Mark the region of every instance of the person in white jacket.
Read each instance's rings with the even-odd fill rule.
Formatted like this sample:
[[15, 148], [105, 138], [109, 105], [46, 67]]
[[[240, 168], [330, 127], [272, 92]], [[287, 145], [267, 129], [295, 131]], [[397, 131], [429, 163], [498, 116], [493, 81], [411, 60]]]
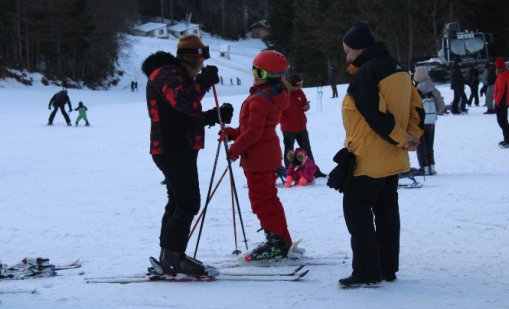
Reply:
[[435, 123], [437, 119], [437, 115], [443, 115], [445, 108], [444, 100], [440, 92], [431, 80], [425, 67], [417, 67], [414, 76], [416, 87], [423, 100], [423, 105], [426, 115], [424, 122], [424, 132], [421, 138], [420, 143], [417, 148], [417, 156], [420, 167], [418, 175], [436, 175], [435, 165], [434, 149]]

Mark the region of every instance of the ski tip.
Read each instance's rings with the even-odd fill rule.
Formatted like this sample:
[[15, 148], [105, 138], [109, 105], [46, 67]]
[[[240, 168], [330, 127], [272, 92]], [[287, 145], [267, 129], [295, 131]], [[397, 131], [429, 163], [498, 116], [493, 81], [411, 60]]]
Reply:
[[309, 270], [307, 270], [303, 272], [297, 276], [294, 280], [294, 281], [298, 281], [300, 280], [309, 273]]
[[251, 257], [248, 255], [247, 254], [244, 258], [244, 261], [247, 263], [251, 262]]

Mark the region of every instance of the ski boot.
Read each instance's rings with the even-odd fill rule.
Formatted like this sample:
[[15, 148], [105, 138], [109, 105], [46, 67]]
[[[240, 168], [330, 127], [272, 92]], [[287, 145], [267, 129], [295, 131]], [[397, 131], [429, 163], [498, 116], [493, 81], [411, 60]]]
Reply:
[[[378, 285], [381, 281], [381, 278], [372, 278], [368, 279], [359, 277], [357, 276], [351, 275], [351, 276], [344, 278], [340, 279], [338, 283], [341, 287], [346, 289], [350, 288], [369, 287], [374, 287]], [[391, 280], [394, 281], [395, 279]]]
[[266, 237], [266, 241], [253, 250], [247, 255], [245, 257], [246, 262], [254, 261], [271, 260], [277, 260], [282, 259], [287, 257], [289, 247], [284, 239], [271, 232], [265, 231]]
[[189, 275], [207, 275], [207, 272], [202, 262], [196, 259], [190, 257], [183, 253], [171, 251], [163, 248], [160, 257], [160, 264], [164, 274], [173, 273], [179, 273]]
[[328, 175], [323, 173], [320, 169], [317, 169], [314, 176], [316, 177], [314, 178], [327, 178]]

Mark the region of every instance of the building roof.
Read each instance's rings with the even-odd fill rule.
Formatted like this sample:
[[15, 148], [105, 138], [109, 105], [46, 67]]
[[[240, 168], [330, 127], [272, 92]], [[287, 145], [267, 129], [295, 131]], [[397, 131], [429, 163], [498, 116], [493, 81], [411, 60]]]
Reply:
[[260, 20], [250, 25], [251, 28], [258, 27], [260, 27], [269, 28], [269, 24], [267, 19], [262, 19], [264, 20]]
[[185, 24], [187, 23], [177, 23], [177, 24], [170, 26], [169, 29], [172, 32], [181, 32], [186, 30], [189, 29], [199, 28], [199, 25], [197, 24], [191, 23]]
[[158, 29], [162, 28], [166, 28], [167, 26], [166, 24], [162, 23], [149, 22], [144, 24], [136, 26], [135, 27], [134, 29], [140, 31], [145, 32], [149, 32]]

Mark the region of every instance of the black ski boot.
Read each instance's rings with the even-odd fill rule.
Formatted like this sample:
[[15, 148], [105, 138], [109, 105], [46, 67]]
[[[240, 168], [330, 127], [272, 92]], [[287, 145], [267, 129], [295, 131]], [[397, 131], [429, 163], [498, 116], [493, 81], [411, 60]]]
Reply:
[[375, 278], [367, 279], [352, 275], [350, 276], [339, 280], [339, 283], [342, 288], [350, 288], [369, 287], [374, 287], [378, 285], [381, 281], [381, 278]]
[[160, 261], [160, 264], [165, 274], [170, 273], [180, 273], [190, 275], [207, 275], [207, 273], [203, 264], [203, 263], [196, 259], [192, 258], [188, 256], [184, 253], [175, 252], [167, 249], [162, 249]]
[[286, 258], [288, 253], [289, 247], [284, 239], [271, 232], [265, 231], [266, 238], [266, 242], [260, 245], [245, 256], [245, 261], [248, 262], [252, 261], [273, 260]]
[[316, 171], [314, 176], [316, 177], [314, 178], [327, 178], [327, 175], [325, 174], [318, 168]]

